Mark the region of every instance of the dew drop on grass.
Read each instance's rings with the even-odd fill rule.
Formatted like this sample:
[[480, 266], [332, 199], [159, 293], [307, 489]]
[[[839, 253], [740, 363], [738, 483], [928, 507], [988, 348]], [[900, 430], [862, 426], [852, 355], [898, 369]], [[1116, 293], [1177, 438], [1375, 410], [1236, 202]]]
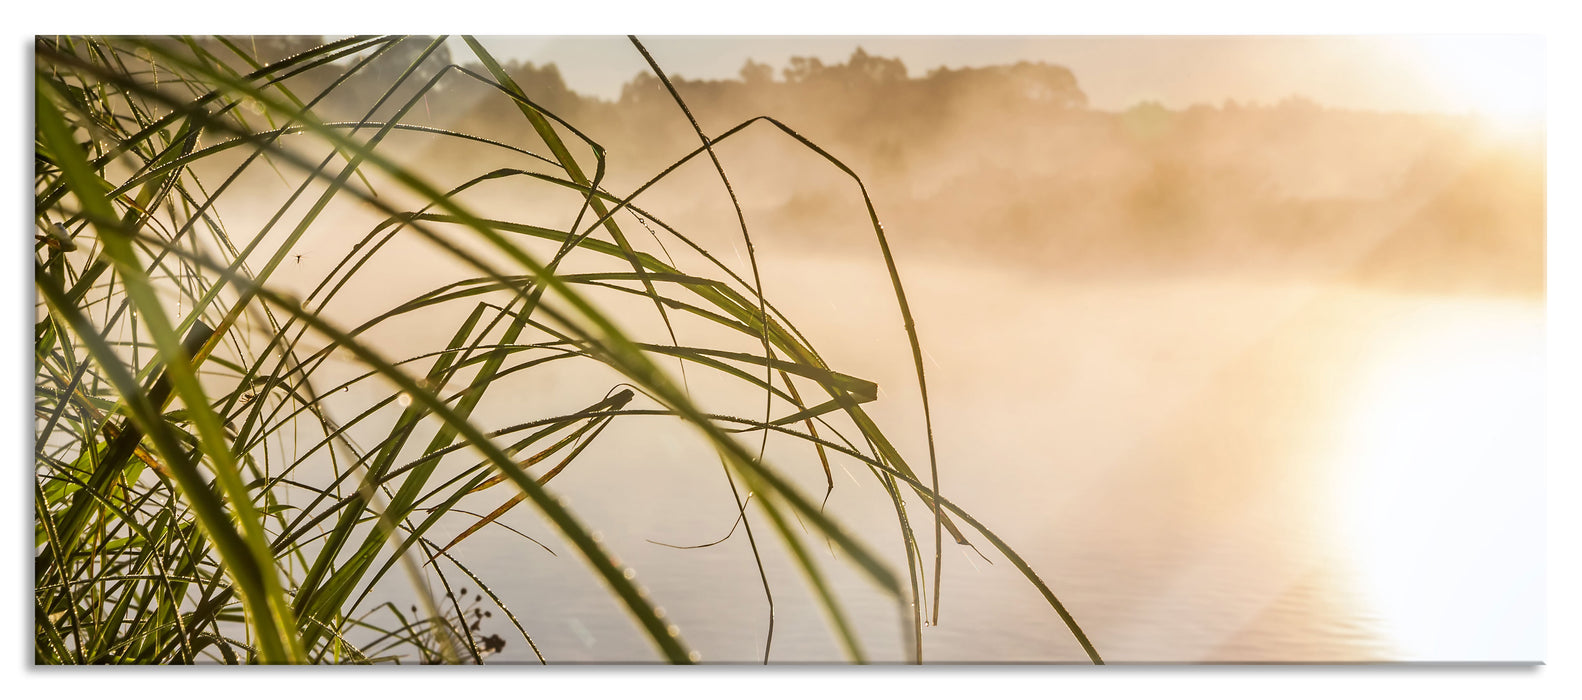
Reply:
[[678, 637], [680, 632], [679, 626], [672, 624], [666, 628], [667, 634], [672, 637]]
[[412, 401], [411, 396], [405, 392], [403, 392], [398, 395], [397, 400], [398, 405], [404, 408], [409, 407]]
[[626, 567], [622, 572], [624, 579], [630, 580], [634, 578], [636, 574], [634, 568]]
[[694, 651], [689, 652], [688, 659], [693, 662], [697, 662], [701, 660], [701, 656], [700, 652], [694, 650]]

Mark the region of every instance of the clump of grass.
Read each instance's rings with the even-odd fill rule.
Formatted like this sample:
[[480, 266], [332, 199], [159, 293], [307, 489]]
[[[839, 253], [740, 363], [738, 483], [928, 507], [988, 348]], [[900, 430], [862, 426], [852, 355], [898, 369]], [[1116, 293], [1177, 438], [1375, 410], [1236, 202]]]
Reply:
[[[829, 368], [803, 334], [762, 295], [756, 269], [745, 279], [633, 200], [690, 159], [707, 154], [735, 199], [713, 145], [758, 123], [778, 130], [828, 160], [861, 188], [917, 360], [921, 356], [901, 282], [871, 200], [856, 173], [779, 121], [759, 117], [711, 138], [698, 128], [699, 148], [625, 197], [606, 192], [604, 148], [534, 102], [477, 40], [465, 40], [483, 70], [431, 63], [442, 41], [350, 36], [264, 65], [246, 47], [227, 39], [41, 38], [36, 42], [36, 278], [35, 660], [39, 663], [267, 663], [480, 662], [507, 640], [482, 628], [484, 597], [542, 662], [552, 660], [502, 598], [452, 554], [452, 547], [525, 502], [591, 567], [667, 662], [688, 663], [700, 658], [598, 536], [547, 488], [613, 421], [664, 415], [692, 428], [714, 447], [740, 512], [754, 507], [804, 574], [850, 660], [866, 660], [850, 620], [793, 522], [837, 548], [911, 619], [912, 659], [920, 662], [926, 564], [906, 503], [909, 491], [928, 508], [934, 536], [933, 610], [937, 616], [942, 533], [968, 541], [958, 521], [979, 532], [1036, 586], [1096, 662], [1100, 657], [1051, 591], [1005, 543], [939, 493], [929, 424], [930, 474], [922, 479], [861, 406], [878, 398], [875, 384]], [[884, 487], [900, 524], [908, 571], [902, 580], [866, 539], [839, 526], [776, 465], [814, 461], [828, 476], [830, 452], [863, 462]], [[469, 271], [347, 328], [328, 309], [396, 236], [426, 241]], [[412, 110], [449, 79], [479, 81], [517, 108], [541, 143], [517, 147], [417, 123]], [[624, 378], [615, 386], [590, 386], [585, 409], [492, 427], [478, 406], [517, 375], [556, 372], [576, 363], [596, 363]], [[381, 148], [393, 133], [484, 144], [519, 158], [523, 166], [486, 172], [445, 191]], [[306, 296], [282, 291], [282, 271], [299, 264], [308, 231], [329, 224], [326, 209], [351, 201], [383, 216]], [[474, 187], [504, 179], [576, 195], [571, 226], [481, 217], [462, 203]], [[706, 413], [666, 366], [723, 373], [766, 397], [762, 419]], [[324, 122], [319, 107], [355, 78], [397, 54], [402, 67], [357, 121]], [[226, 215], [262, 167], [293, 185], [292, 193], [259, 228], [236, 232]], [[709, 270], [684, 270], [635, 245], [620, 226], [634, 216], [709, 263]], [[415, 320], [447, 324], [438, 347], [402, 355], [367, 339], [382, 329]], [[686, 345], [671, 317], [700, 320], [751, 341], [761, 352]], [[667, 330], [658, 338], [640, 338], [604, 308], [620, 295], [642, 297]], [[409, 576], [419, 604], [409, 609], [377, 599], [376, 587], [397, 569]], [[803, 454], [766, 454], [769, 433], [793, 436], [807, 447]], [[465, 496], [501, 492], [488, 515], [462, 510]], [[376, 397], [348, 418], [342, 396], [353, 387]], [[763, 660], [771, 659], [774, 597], [759, 562], [770, 619]], [[350, 360], [361, 373], [341, 378], [331, 360]], [[445, 542], [432, 537], [457, 522], [468, 526]], [[745, 516], [740, 522], [758, 558], [758, 537]], [[761, 432], [756, 450], [735, 435]], [[555, 252], [547, 258], [529, 251], [545, 241]], [[927, 406], [922, 363], [916, 377]]]

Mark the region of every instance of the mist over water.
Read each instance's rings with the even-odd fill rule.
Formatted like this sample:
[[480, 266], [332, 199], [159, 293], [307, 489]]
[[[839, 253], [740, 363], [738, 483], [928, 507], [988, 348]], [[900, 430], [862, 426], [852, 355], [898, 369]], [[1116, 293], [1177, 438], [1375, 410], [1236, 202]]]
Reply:
[[[1221, 283], [1069, 284], [1013, 276], [993, 268], [913, 266], [911, 290], [925, 344], [944, 492], [1017, 548], [1076, 615], [1109, 661], [1374, 661], [1407, 658], [1533, 658], [1535, 611], [1508, 611], [1525, 622], [1493, 646], [1444, 644], [1440, 656], [1401, 647], [1391, 598], [1376, 598], [1379, 567], [1406, 560], [1420, 568], [1386, 570], [1387, 584], [1513, 596], [1541, 580], [1529, 548], [1514, 543], [1541, 531], [1534, 428], [1541, 416], [1541, 375], [1530, 372], [1542, 343], [1540, 307], [1510, 301], [1476, 309], [1469, 302], [1329, 287]], [[663, 418], [634, 418], [616, 427], [556, 482], [558, 492], [602, 532], [708, 660], [750, 662], [761, 658], [764, 601], [743, 533], [716, 547], [678, 552], [648, 540], [688, 546], [713, 541], [730, 531], [735, 510], [716, 459], [701, 438]], [[514, 593], [539, 641], [565, 661], [646, 658], [647, 644], [587, 573], [530, 513], [516, 513], [506, 521], [564, 554], [555, 559], [510, 533], [488, 529], [457, 549], [497, 589]], [[778, 258], [764, 284], [829, 274], [787, 314], [803, 317], [831, 363], [888, 388], [872, 411], [882, 424], [902, 426], [898, 446], [915, 460], [926, 454], [910, 367], [893, 310], [859, 300], [883, 298], [882, 268], [869, 262]], [[925, 656], [935, 661], [1080, 661], [1083, 657], [1058, 620], [1005, 560], [974, 538], [993, 564], [947, 541], [942, 625], [925, 630]], [[1468, 361], [1465, 347], [1417, 346], [1413, 359], [1445, 365], [1464, 382], [1480, 373], [1519, 379], [1461, 420], [1420, 429], [1394, 448], [1396, 480], [1372, 481], [1351, 440], [1355, 419], [1392, 372], [1402, 326], [1424, 337], [1503, 333], [1502, 347]], [[765, 557], [777, 604], [773, 659], [788, 661], [839, 661], [841, 654], [786, 556], [770, 544]], [[835, 457], [828, 512], [860, 533], [893, 533], [895, 524], [876, 482], [854, 461]], [[877, 660], [904, 659], [897, 611], [835, 556], [820, 559], [833, 573]], [[1446, 528], [1512, 541], [1503, 558], [1517, 567], [1488, 581], [1478, 558], [1416, 555]], [[586, 404], [599, 380], [571, 380], [557, 387], [523, 386], [521, 402], [501, 404], [499, 421]], [[814, 496], [825, 490], [819, 463], [807, 449], [770, 441], [771, 461]], [[1515, 440], [1506, 451], [1445, 459], [1442, 444], [1464, 445]], [[1473, 485], [1506, 509], [1493, 513], [1446, 497]], [[759, 398], [740, 393], [706, 398], [750, 417]], [[1394, 431], [1424, 407], [1409, 401], [1381, 427]], [[1001, 301], [992, 305], [959, 295], [966, 281]], [[906, 563], [895, 548], [885, 549], [896, 568]], [[1453, 626], [1488, 631], [1472, 619]], [[530, 660], [519, 648], [501, 658]], [[768, 525], [756, 518], [761, 548]], [[836, 303], [844, 313], [816, 315]], [[693, 369], [694, 388], [708, 386]]]
[[[885, 58], [861, 54], [838, 66], [801, 62], [779, 77], [748, 66], [739, 81], [676, 81], [707, 133], [771, 113], [862, 176], [893, 249], [924, 351], [943, 492], [1016, 548], [1065, 603], [1109, 662], [1535, 660], [1542, 656], [1542, 555], [1524, 544], [1540, 540], [1544, 225], [1543, 137], [1497, 136], [1467, 117], [1341, 112], [1297, 99], [1269, 106], [1219, 105], [1172, 111], [1148, 103], [1120, 113], [1087, 110], [1078, 77], [1057, 66], [1029, 64], [908, 76]], [[927, 465], [921, 405], [901, 317], [856, 182], [771, 125], [756, 124], [716, 148], [744, 209], [767, 295], [838, 371], [878, 382], [880, 401], [867, 407], [914, 465]], [[730, 531], [737, 511], [717, 456], [695, 432], [667, 417], [618, 418], [552, 486], [622, 559], [708, 661], [760, 661], [768, 609], [744, 530], [709, 549], [663, 548], [716, 541]], [[647, 661], [651, 646], [576, 556], [525, 506], [464, 543], [453, 552], [507, 601], [551, 661]], [[947, 541], [941, 624], [924, 630], [925, 659], [937, 662], [1083, 661], [1084, 655], [1055, 615], [1006, 560], [973, 536], [988, 560]], [[654, 79], [633, 80], [618, 103], [580, 97], [547, 67], [512, 65], [525, 91], [599, 141], [610, 155], [605, 187], [624, 195], [697, 146], [695, 135]], [[697, 271], [703, 258], [662, 230], [672, 225], [744, 278], [750, 276], [746, 245], [718, 174], [700, 157], [635, 200], [653, 216], [619, 219], [637, 246]], [[754, 508], [747, 509], [776, 603], [772, 661], [841, 661], [840, 650], [787, 555]], [[429, 244], [397, 236], [326, 315], [349, 326], [460, 274]], [[480, 413], [495, 427], [577, 410], [602, 398], [620, 378], [593, 363], [503, 380]], [[833, 456], [828, 513], [878, 546], [898, 572], [907, 566], [894, 516], [878, 482], [857, 461]], [[877, 661], [904, 660], [903, 613], [812, 536], [808, 537]], [[461, 200], [485, 215], [587, 227], [575, 195], [511, 176], [466, 191]], [[400, 134], [390, 144], [446, 189], [494, 167], [529, 168], [527, 157]], [[425, 107], [435, 123], [537, 149], [504, 104], [460, 83]], [[350, 207], [306, 239], [285, 283], [304, 296], [379, 218]], [[687, 384], [708, 411], [761, 419], [764, 399], [689, 365]], [[454, 325], [409, 318], [372, 336], [397, 357], [436, 349]], [[825, 474], [811, 449], [770, 438], [769, 461], [815, 498], [825, 493]], [[648, 341], [666, 338], [650, 302], [612, 292], [597, 296]], [[715, 340], [679, 314], [674, 329], [683, 347]], [[1475, 593], [1501, 615], [1466, 610], [1457, 593]], [[330, 405], [337, 416], [366, 406], [351, 392]], [[491, 492], [463, 502], [483, 514], [504, 497]], [[498, 660], [531, 661], [530, 651], [515, 643]], [[1440, 551], [1447, 533], [1482, 544]], [[1433, 608], [1398, 592], [1435, 590]], [[928, 510], [913, 499], [907, 516], [925, 523]]]

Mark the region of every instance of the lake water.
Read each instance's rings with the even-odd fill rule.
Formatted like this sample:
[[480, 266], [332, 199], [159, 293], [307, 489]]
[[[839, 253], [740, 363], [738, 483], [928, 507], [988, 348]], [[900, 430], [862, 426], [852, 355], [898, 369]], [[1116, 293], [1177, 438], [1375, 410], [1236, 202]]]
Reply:
[[[902, 266], [924, 348], [943, 491], [1020, 551], [1068, 607], [1108, 662], [1312, 662], [1536, 660], [1543, 654], [1543, 304], [1539, 301], [1436, 297], [1334, 286], [1208, 278], [1071, 283], [1004, 269], [916, 261]], [[692, 430], [666, 418], [620, 418], [551, 485], [636, 575], [706, 662], [760, 662], [769, 617], [762, 584], [743, 531], [718, 546], [678, 551], [648, 541], [688, 545], [717, 540], [731, 528], [736, 510], [717, 457]], [[882, 395], [868, 409], [915, 466], [928, 464], [919, 401], [900, 317], [881, 267], [866, 261], [765, 256], [765, 287], [835, 369], [879, 382]], [[556, 557], [500, 527], [488, 527], [453, 551], [503, 597], [551, 662], [652, 662], [658, 655], [581, 559], [524, 505], [502, 520], [554, 549]], [[940, 625], [924, 629], [924, 659], [931, 662], [1080, 662], [1086, 658], [1053, 611], [981, 537], [972, 537], [991, 561], [946, 541]], [[749, 509], [774, 599], [773, 662], [843, 662], [828, 626], [767, 522]], [[897, 607], [813, 537], [809, 537], [874, 661], [903, 661], [907, 642]], [[877, 480], [853, 461], [832, 457], [835, 488], [826, 509], [905, 571], [895, 517]], [[504, 425], [592, 404], [618, 380], [606, 372], [523, 378], [492, 400], [490, 424]], [[772, 440], [768, 458], [816, 500], [824, 491], [824, 473], [809, 448]], [[492, 662], [535, 660], [498, 614], [484, 628], [509, 640]], [[762, 415], [762, 398], [728, 395], [704, 400], [707, 407]], [[466, 503], [485, 513], [508, 496], [490, 491]], [[708, 396], [708, 372], [694, 367], [687, 376], [695, 392]], [[914, 499], [908, 510], [921, 532], [931, 532], [924, 507]], [[702, 344], [701, 336], [682, 326], [682, 344]], [[433, 536], [444, 542], [465, 523]]]

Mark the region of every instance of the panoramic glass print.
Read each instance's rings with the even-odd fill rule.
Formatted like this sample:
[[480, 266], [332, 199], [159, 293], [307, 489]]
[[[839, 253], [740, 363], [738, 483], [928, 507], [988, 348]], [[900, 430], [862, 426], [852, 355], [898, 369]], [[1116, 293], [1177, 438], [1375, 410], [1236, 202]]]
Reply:
[[38, 36], [35, 41], [35, 663], [957, 663], [1542, 661], [1545, 155], [1541, 39], [1525, 37], [695, 37]]

